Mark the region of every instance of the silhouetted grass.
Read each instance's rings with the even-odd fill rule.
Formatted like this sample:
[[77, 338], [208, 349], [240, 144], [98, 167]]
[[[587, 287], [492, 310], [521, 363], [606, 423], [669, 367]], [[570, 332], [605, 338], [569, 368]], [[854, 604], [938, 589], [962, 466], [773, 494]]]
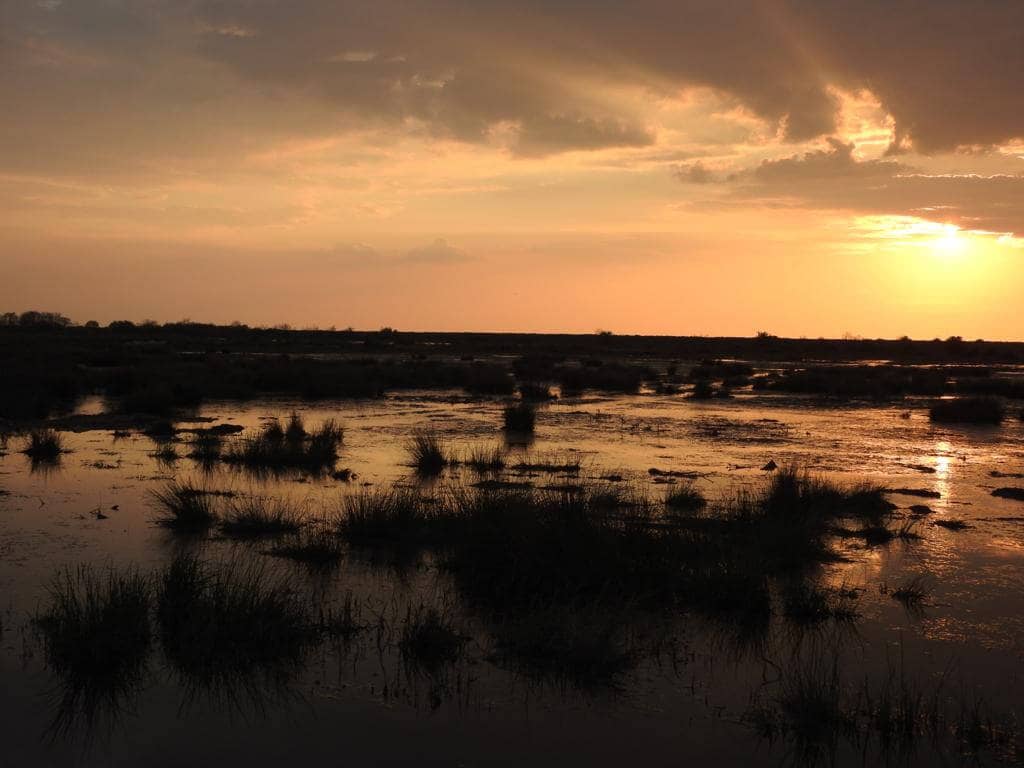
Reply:
[[1005, 417], [1005, 408], [1001, 401], [993, 397], [959, 397], [935, 402], [930, 408], [930, 419], [934, 422], [940, 423], [995, 424], [1001, 424]]
[[734, 529], [733, 534], [741, 537], [748, 556], [771, 570], [799, 570], [832, 558], [827, 539], [833, 532], [843, 532], [836, 527], [836, 520], [853, 518], [864, 526], [883, 527], [895, 508], [885, 497], [884, 488], [867, 486], [843, 488], [791, 466], [782, 468], [772, 474], [764, 489], [754, 494], [742, 494], [732, 503], [729, 513]]
[[571, 453], [530, 456], [515, 464], [510, 468], [519, 473], [535, 473], [568, 474], [572, 475], [577, 474], [582, 470], [582, 462], [578, 454]]
[[180, 457], [175, 447], [171, 443], [168, 442], [160, 444], [154, 452], [149, 454], [151, 458], [164, 464], [172, 464], [181, 458]]
[[435, 476], [441, 473], [445, 467], [452, 463], [453, 459], [449, 454], [447, 447], [435, 431], [423, 429], [417, 429], [413, 433], [407, 445], [407, 451], [413, 465], [418, 473], [425, 476]]
[[556, 370], [556, 375], [564, 393], [578, 393], [588, 390], [625, 393], [637, 393], [645, 380], [653, 380], [657, 378], [657, 372], [647, 367], [595, 360], [587, 360], [578, 366], [564, 366]]
[[788, 370], [765, 384], [773, 390], [796, 393], [824, 395], [832, 397], [852, 397], [877, 399], [898, 398], [907, 395], [941, 395], [946, 389], [947, 374], [942, 369], [891, 365], [824, 365], [800, 369]]
[[801, 581], [787, 587], [783, 594], [783, 614], [789, 620], [799, 624], [815, 624], [831, 619], [839, 621], [851, 621], [859, 617], [855, 604], [856, 593], [843, 589], [828, 589]]
[[222, 435], [210, 432], [201, 432], [194, 435], [189, 445], [188, 457], [204, 465], [212, 465], [221, 458], [224, 443]]
[[189, 482], [176, 480], [170, 482], [162, 489], [149, 491], [149, 495], [154, 504], [161, 513], [156, 519], [157, 525], [181, 532], [203, 532], [216, 522], [218, 516], [215, 501], [217, 494], [196, 486]]
[[305, 532], [296, 537], [275, 545], [270, 551], [270, 555], [294, 561], [315, 569], [326, 569], [334, 567], [340, 563], [343, 553], [340, 541], [332, 531], [319, 529]]
[[523, 401], [544, 402], [557, 399], [557, 395], [554, 394], [549, 385], [533, 382], [524, 382], [519, 384], [519, 393]]
[[156, 616], [161, 643], [171, 666], [189, 686], [232, 688], [248, 675], [286, 673], [298, 667], [317, 638], [317, 629], [296, 591], [287, 581], [272, 576], [259, 562], [248, 560], [208, 565], [190, 555], [179, 555], [166, 567], [159, 579]]
[[408, 607], [401, 628], [399, 643], [399, 650], [406, 663], [430, 670], [455, 661], [460, 657], [466, 640], [456, 629], [449, 614], [434, 607], [421, 604], [415, 608]]
[[129, 668], [138, 666], [148, 653], [150, 638], [149, 610], [152, 591], [150, 581], [132, 569], [121, 571], [111, 568], [99, 573], [88, 565], [74, 569], [65, 569], [58, 573], [47, 589], [48, 606], [34, 617], [34, 622], [41, 632], [47, 660], [55, 670], [83, 677], [118, 677]]
[[707, 505], [707, 500], [692, 483], [682, 483], [669, 487], [665, 496], [665, 504], [670, 510], [678, 512], [692, 512], [704, 509]]
[[476, 446], [459, 462], [480, 474], [499, 472], [505, 469], [507, 464], [506, 452], [499, 446], [492, 447]]
[[396, 545], [421, 546], [428, 540], [434, 540], [439, 532], [430, 527], [431, 509], [414, 490], [397, 488], [392, 490], [366, 490], [343, 497], [336, 522], [337, 531], [344, 540], [352, 544], [363, 545]]
[[691, 399], [702, 400], [712, 399], [715, 395], [715, 390], [713, 384], [707, 380], [698, 380], [694, 385], [693, 389], [690, 395]]
[[686, 562], [694, 554], [689, 539], [679, 531], [649, 525], [649, 509], [607, 505], [598, 493], [524, 490], [479, 490], [453, 493], [438, 509], [428, 525], [444, 527], [442, 564], [454, 577], [464, 593], [491, 606], [533, 604], [536, 600], [569, 601], [589, 596], [616, 594], [641, 599], [657, 594], [669, 597], [685, 586]]
[[290, 415], [286, 426], [283, 432], [283, 438], [288, 441], [293, 442], [298, 442], [303, 440], [307, 437], [307, 433], [304, 422], [301, 417], [295, 410]]
[[61, 455], [65, 450], [63, 440], [59, 432], [48, 428], [33, 429], [28, 435], [26, 443], [22, 452], [34, 461], [47, 462], [55, 462], [59, 460]]
[[286, 429], [282, 429], [277, 421], [272, 422], [256, 435], [242, 440], [228, 447], [222, 456], [224, 462], [254, 469], [271, 471], [300, 468], [316, 472], [331, 468], [338, 458], [340, 445], [343, 438], [343, 429], [333, 420], [324, 421], [315, 431], [307, 433], [300, 419], [294, 414]]
[[503, 423], [505, 431], [525, 434], [533, 434], [535, 427], [537, 410], [535, 405], [528, 401], [522, 401], [505, 406], [503, 412]]
[[297, 509], [284, 500], [252, 497], [231, 500], [219, 524], [219, 530], [225, 537], [241, 539], [253, 539], [297, 533], [301, 526], [301, 515]]
[[927, 591], [924, 578], [920, 576], [915, 576], [890, 592], [890, 596], [901, 603], [908, 608], [914, 608], [920, 606], [927, 595]]
[[150, 611], [151, 581], [132, 569], [100, 571], [87, 566], [60, 571], [48, 587], [48, 603], [32, 620], [41, 637], [46, 661], [59, 681], [59, 697], [49, 732], [54, 738], [64, 738], [78, 726], [88, 739], [102, 721], [112, 727], [140, 687], [145, 677], [151, 641]]
[[641, 659], [641, 654], [631, 644], [627, 629], [616, 611], [566, 609], [560, 608], [545, 610], [529, 610], [507, 620], [495, 628], [498, 661], [519, 673], [541, 681], [565, 684], [585, 690], [614, 686], [622, 675], [634, 669]]

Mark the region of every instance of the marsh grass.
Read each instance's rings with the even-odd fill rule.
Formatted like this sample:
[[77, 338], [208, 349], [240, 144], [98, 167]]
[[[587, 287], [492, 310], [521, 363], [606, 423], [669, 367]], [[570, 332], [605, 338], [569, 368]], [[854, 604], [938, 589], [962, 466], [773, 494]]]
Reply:
[[901, 521], [895, 526], [890, 526], [887, 521], [871, 520], [864, 521], [860, 528], [850, 529], [838, 527], [833, 529], [833, 533], [841, 538], [853, 538], [860, 539], [868, 547], [887, 545], [896, 540], [908, 543], [920, 540], [921, 536], [914, 530], [919, 521], [919, 516], [912, 516]]
[[202, 465], [209, 466], [217, 462], [221, 457], [224, 445], [223, 437], [216, 433], [205, 431], [195, 434], [188, 444], [187, 456]]
[[435, 431], [427, 429], [416, 429], [407, 443], [407, 452], [417, 473], [423, 476], [437, 476], [448, 466], [453, 463], [454, 457], [450, 454], [446, 445]]
[[101, 572], [85, 565], [74, 569], [65, 569], [59, 572], [47, 589], [48, 606], [33, 618], [42, 635], [46, 658], [55, 669], [78, 675], [116, 676], [146, 655], [150, 641], [149, 609], [152, 591], [150, 581], [135, 570], [118, 570], [111, 568]]
[[457, 631], [450, 611], [421, 604], [415, 607], [409, 606], [401, 626], [398, 647], [404, 661], [409, 665], [430, 670], [455, 662], [462, 656], [464, 645], [469, 640]]
[[521, 474], [535, 474], [539, 473], [577, 475], [582, 471], [583, 465], [580, 455], [573, 453], [565, 453], [561, 454], [551, 453], [553, 454], [528, 456], [510, 467], [512, 470]]
[[783, 615], [792, 622], [803, 625], [813, 625], [829, 620], [844, 622], [852, 622], [860, 616], [856, 608], [856, 593], [845, 589], [829, 589], [801, 581], [790, 585], [783, 591]]
[[710, 380], [697, 380], [690, 394], [690, 398], [697, 400], [708, 400], [715, 397], [715, 389]]
[[269, 499], [257, 497], [234, 498], [229, 502], [218, 526], [221, 534], [228, 538], [243, 539], [255, 539], [296, 533], [300, 530], [302, 518], [300, 510], [295, 506], [282, 499]]
[[584, 690], [617, 687], [622, 676], [636, 668], [644, 654], [635, 645], [626, 625], [622, 622], [618, 610], [605, 610], [598, 606], [585, 609], [535, 609], [523, 612], [495, 627], [497, 648], [495, 658], [498, 663], [531, 679]]
[[665, 505], [671, 512], [694, 512], [702, 510], [707, 507], [707, 500], [691, 481], [671, 486], [667, 489], [664, 500]]
[[908, 609], [917, 609], [922, 606], [928, 593], [925, 580], [922, 576], [914, 576], [889, 593], [891, 598], [901, 603]]
[[225, 492], [211, 491], [183, 480], [173, 480], [159, 490], [150, 490], [149, 496], [160, 514], [155, 521], [159, 526], [183, 533], [203, 533], [218, 520], [217, 501]]
[[322, 528], [309, 531], [304, 531], [297, 536], [281, 542], [268, 551], [271, 555], [293, 561], [312, 569], [325, 570], [335, 567], [340, 564], [343, 554], [341, 543], [334, 532]]
[[884, 488], [868, 486], [842, 487], [792, 466], [786, 466], [774, 472], [761, 491], [741, 493], [728, 505], [726, 514], [731, 522], [732, 534], [740, 538], [745, 555], [771, 571], [799, 571], [834, 558], [828, 543], [829, 536], [836, 534], [852, 534], [836, 525], [841, 520], [852, 519], [861, 524], [862, 528], [873, 527], [883, 528], [896, 507], [884, 498]]
[[1006, 413], [1005, 405], [996, 397], [981, 396], [983, 397], [961, 397], [936, 401], [931, 407], [929, 413], [931, 421], [938, 423], [957, 424], [989, 424], [998, 425], [1005, 419]]
[[301, 417], [296, 411], [292, 411], [283, 432], [284, 439], [291, 442], [299, 442], [305, 439], [308, 434], [304, 422]]
[[311, 472], [318, 473], [332, 468], [337, 460], [344, 433], [342, 427], [333, 420], [324, 421], [317, 429], [307, 433], [298, 415], [294, 414], [285, 429], [276, 420], [267, 425], [256, 435], [242, 439], [229, 446], [221, 458], [226, 463], [245, 467], [258, 471], [282, 471], [290, 469], [304, 469]]
[[532, 382], [523, 382], [519, 384], [519, 390], [520, 396], [523, 401], [539, 402], [547, 402], [557, 399], [557, 395], [553, 393], [550, 386], [544, 383]]
[[317, 643], [318, 631], [306, 605], [290, 582], [272, 573], [258, 560], [240, 560], [218, 563], [205, 563], [191, 555], [178, 555], [159, 576], [156, 617], [161, 643], [170, 666], [187, 685], [224, 690], [249, 685], [252, 675], [275, 678], [288, 677], [301, 668], [307, 653]]
[[181, 459], [174, 445], [169, 442], [165, 442], [158, 445], [156, 450], [148, 455], [161, 464], [169, 465]]
[[355, 598], [350, 590], [338, 608], [329, 607], [326, 611], [321, 605], [317, 621], [317, 626], [321, 633], [328, 638], [346, 643], [350, 642], [357, 636], [367, 630], [369, 626], [363, 619], [362, 605]]
[[522, 434], [533, 434], [535, 430], [537, 411], [536, 405], [527, 399], [507, 405], [503, 410], [503, 429], [508, 432]]
[[489, 474], [503, 471], [507, 465], [507, 455], [504, 449], [498, 446], [491, 447], [477, 446], [470, 450], [467, 454], [459, 463], [468, 467], [478, 474]]
[[146, 675], [151, 641], [150, 606], [152, 595], [152, 582], [135, 570], [81, 568], [60, 570], [47, 589], [47, 605], [33, 617], [33, 623], [41, 638], [46, 662], [59, 680], [58, 698], [49, 731], [52, 738], [64, 738], [79, 726], [88, 739], [101, 724], [112, 726], [137, 693]]
[[43, 462], [56, 463], [66, 450], [61, 434], [55, 430], [48, 428], [39, 428], [29, 432], [22, 452], [35, 462]]
[[415, 548], [435, 539], [440, 532], [431, 526], [431, 506], [423, 500], [415, 490], [403, 488], [396, 488], [388, 490], [364, 490], [343, 497], [335, 519], [335, 527], [341, 538], [351, 544], [364, 546], [371, 545], [398, 545]]

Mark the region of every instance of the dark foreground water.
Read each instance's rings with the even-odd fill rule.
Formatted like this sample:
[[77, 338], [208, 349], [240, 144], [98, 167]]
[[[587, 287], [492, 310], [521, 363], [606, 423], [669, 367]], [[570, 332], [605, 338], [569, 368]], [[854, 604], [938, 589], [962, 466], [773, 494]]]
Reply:
[[[342, 495], [414, 480], [404, 444], [415, 427], [432, 426], [456, 449], [502, 444], [500, 402], [434, 394], [393, 396], [379, 401], [305, 404], [282, 401], [208, 405], [199, 416], [251, 428], [297, 408], [310, 426], [334, 417], [347, 429], [340, 462], [358, 475], [350, 482], [298, 472], [267, 478], [184, 458], [168, 463], [153, 458], [155, 443], [139, 433], [117, 438], [108, 429], [65, 434], [69, 451], [56, 466], [32, 465], [13, 436], [0, 465], [0, 766], [297, 764], [566, 765], [989, 764], [1020, 762], [1018, 726], [1024, 693], [1024, 503], [991, 496], [997, 487], [1023, 486], [1024, 424], [1014, 420], [995, 428], [933, 426], [919, 403], [885, 407], [749, 395], [708, 403], [657, 395], [564, 399], [543, 410], [531, 444], [510, 444], [509, 451], [545, 461], [580, 456], [584, 478], [608, 477], [661, 495], [665, 478], [648, 470], [686, 472], [713, 502], [764, 482], [766, 462], [795, 463], [843, 483], [869, 482], [938, 494], [939, 498], [892, 494], [920, 539], [870, 547], [856, 540], [836, 544], [844, 559], [823, 569], [820, 581], [856, 593], [857, 620], [798, 627], [778, 616], [756, 632], [683, 614], [651, 617], [625, 608], [619, 616], [579, 619], [643, 632], [647, 651], [636, 665], [598, 684], [511, 666], [496, 650], [489, 621], [464, 608], [429, 557], [396, 568], [351, 552], [336, 571], [320, 574], [266, 555], [267, 544], [239, 544], [217, 539], [183, 542], [154, 524], [150, 491], [177, 477], [237, 493], [282, 496], [302, 503], [310, 521], [329, 515]], [[324, 644], [289, 671], [204, 685], [176, 674], [156, 646], [143, 675], [109, 697], [85, 701], [68, 696], [68, 681], [48, 669], [30, 617], [46, 603], [46, 586], [60, 568], [84, 563], [158, 569], [184, 548], [214, 562], [260, 558], [324, 606], [357, 605], [363, 632]], [[914, 690], [924, 719], [937, 708], [946, 713], [929, 733], [902, 740], [863, 723], [856, 733], [793, 733], [780, 703], [794, 686], [810, 681], [853, 700], [864, 691]], [[397, 638], [409, 608], [438, 605], [467, 639], [463, 654], [453, 663], [427, 668], [403, 661]], [[920, 576], [927, 596], [911, 608], [891, 598], [891, 590]], [[558, 476], [530, 473], [509, 478], [541, 486], [559, 482]], [[474, 481], [463, 469], [441, 477], [441, 487]], [[962, 531], [935, 524], [962, 519]]]

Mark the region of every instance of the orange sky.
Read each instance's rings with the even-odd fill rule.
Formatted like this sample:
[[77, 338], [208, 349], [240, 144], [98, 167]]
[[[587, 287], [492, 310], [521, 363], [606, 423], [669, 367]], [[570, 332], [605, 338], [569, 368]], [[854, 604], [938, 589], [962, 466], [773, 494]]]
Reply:
[[443, 330], [614, 331], [622, 333], [827, 335], [1023, 338], [1018, 309], [1024, 269], [1024, 4], [1010, 2], [668, 1], [490, 0], [486, 2], [276, 2], [136, 0], [0, 2], [0, 310], [55, 309], [80, 321], [149, 318]]

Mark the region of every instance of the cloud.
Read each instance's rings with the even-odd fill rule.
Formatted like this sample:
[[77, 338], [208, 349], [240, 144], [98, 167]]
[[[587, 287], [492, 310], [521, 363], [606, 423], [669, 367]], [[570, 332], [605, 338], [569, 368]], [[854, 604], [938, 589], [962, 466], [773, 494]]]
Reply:
[[1024, 235], [1024, 174], [929, 173], [892, 159], [858, 160], [854, 155], [854, 145], [829, 138], [828, 148], [761, 163], [756, 168], [732, 178], [725, 200], [764, 204], [786, 204], [814, 209], [827, 209], [915, 216], [954, 223], [965, 228]]
[[519, 155], [643, 145], [654, 139], [636, 105], [608, 96], [628, 88], [642, 89], [654, 98], [672, 98], [688, 87], [703, 86], [730, 96], [793, 142], [833, 134], [839, 108], [834, 88], [870, 90], [894, 119], [898, 142], [926, 153], [1001, 143], [1024, 136], [1024, 100], [1019, 97], [1024, 60], [1024, 4], [1002, 0], [815, 0], [638, 0], [632, 3], [526, 0], [404, 2], [400, 0], [310, 0], [306, 2], [219, 0], [106, 0], [102, 2], [4, 4], [0, 9], [0, 57], [6, 74], [0, 83], [0, 108], [9, 116], [0, 132], [0, 165], [33, 163], [100, 168], [143, 158], [228, 153], [244, 124], [246, 141], [369, 126], [416, 127], [436, 136], [485, 143], [493, 126], [506, 122], [520, 124]]
[[715, 177], [702, 162], [697, 161], [689, 164], [681, 164], [675, 168], [674, 173], [677, 179], [683, 183], [694, 184], [709, 184], [715, 181]]
[[540, 156], [570, 150], [592, 150], [613, 147], [641, 147], [651, 145], [655, 137], [643, 127], [625, 124], [613, 119], [600, 119], [555, 115], [541, 115], [523, 122], [514, 147], [516, 154], [527, 156]]
[[404, 259], [406, 262], [422, 264], [451, 264], [465, 262], [473, 259], [465, 252], [448, 244], [446, 240], [439, 238], [432, 243], [425, 246], [414, 248], [406, 252]]

